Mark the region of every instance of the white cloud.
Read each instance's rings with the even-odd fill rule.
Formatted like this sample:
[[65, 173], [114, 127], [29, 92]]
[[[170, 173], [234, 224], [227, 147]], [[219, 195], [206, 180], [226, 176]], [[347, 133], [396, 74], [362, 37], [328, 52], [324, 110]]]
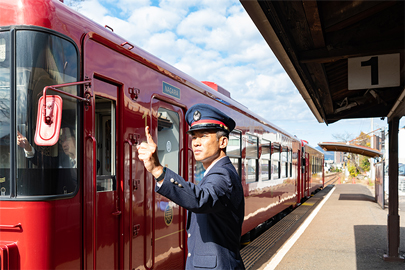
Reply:
[[251, 20], [246, 13], [240, 8], [229, 8], [233, 12], [229, 14], [223, 13], [212, 7], [203, 9], [191, 13], [181, 21], [177, 28], [177, 33], [182, 36], [186, 37], [203, 48], [217, 50], [224, 54], [236, 53], [240, 54], [242, 50], [259, 42], [264, 43], [262, 38]]
[[233, 63], [238, 63], [242, 62], [259, 68], [269, 68], [274, 65], [281, 67], [276, 58], [272, 52], [264, 41], [258, 41], [257, 43], [253, 43], [243, 47], [238, 51], [236, 51], [228, 57]]
[[[124, 13], [131, 13], [132, 10], [134, 10], [138, 9], [142, 7], [149, 6], [151, 5], [151, 1], [149, 0], [118, 0], [116, 4], [116, 6], [120, 8]], [[112, 2], [111, 0], [107, 2]]]
[[180, 22], [177, 28], [177, 32], [178, 34], [188, 38], [192, 41], [198, 44], [205, 44], [212, 31], [219, 25], [223, 24], [227, 19], [215, 10], [211, 9], [203, 9], [191, 13]]
[[148, 6], [134, 10], [128, 20], [128, 22], [134, 24], [134, 31], [138, 31], [139, 29], [146, 30], [152, 33], [172, 29], [174, 25], [178, 24], [181, 20], [181, 16], [171, 11], [165, 10], [161, 8], [153, 6]]
[[105, 25], [111, 27], [116, 34], [128, 40], [136, 40], [133, 29], [133, 25], [130, 23], [126, 21], [116, 17], [110, 16], [105, 16], [100, 19], [100, 24], [104, 26]]
[[201, 1], [195, 0], [160, 0], [158, 4], [158, 6], [166, 10], [170, 10], [177, 13], [178, 14], [182, 14], [180, 15], [184, 16], [188, 13], [190, 8], [194, 6], [199, 5]]
[[78, 6], [78, 11], [85, 16], [94, 21], [100, 24], [102, 24], [103, 17], [107, 15], [108, 15], [109, 12], [107, 8], [102, 5], [99, 1], [95, 0], [88, 0], [81, 2]]

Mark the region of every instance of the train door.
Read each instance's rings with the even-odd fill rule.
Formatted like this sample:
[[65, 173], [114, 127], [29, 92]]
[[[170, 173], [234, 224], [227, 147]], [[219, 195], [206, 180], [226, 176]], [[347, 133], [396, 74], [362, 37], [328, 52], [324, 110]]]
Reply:
[[118, 269], [120, 265], [120, 246], [120, 220], [121, 216], [120, 205], [119, 177], [117, 175], [117, 162], [116, 158], [117, 154], [116, 146], [118, 142], [116, 119], [117, 98], [118, 87], [94, 78], [92, 87], [94, 98], [94, 102], [92, 108], [85, 109], [85, 130], [88, 134], [86, 142], [85, 152], [84, 203], [85, 207], [84, 212], [84, 236], [85, 268], [90, 269]]
[[300, 158], [301, 162], [300, 163], [301, 167], [300, 170], [301, 174], [300, 181], [301, 185], [300, 186], [301, 200], [304, 200], [306, 196], [306, 158], [305, 147], [302, 146], [301, 149]]
[[[153, 218], [154, 227], [153, 230], [153, 239], [154, 267], [158, 268], [160, 266], [166, 269], [184, 269], [185, 263], [185, 242], [184, 238], [185, 232], [185, 210], [171, 201], [155, 192], [153, 192], [154, 199]], [[184, 139], [185, 130], [184, 129], [184, 114], [180, 107], [169, 104], [154, 98], [152, 105], [152, 112], [157, 113], [157, 117], [153, 117], [152, 128], [156, 132], [157, 136], [156, 140], [158, 147], [158, 154], [161, 164], [182, 176], [186, 179], [185, 172], [188, 171], [184, 167], [187, 149]]]
[[298, 156], [297, 163], [298, 161], [297, 179], [297, 197], [298, 195], [297, 203], [300, 203], [302, 198], [303, 198], [302, 187], [303, 186], [302, 177], [303, 173], [302, 168], [302, 161], [303, 161], [301, 157], [301, 150], [298, 150]]
[[304, 183], [305, 189], [304, 195], [308, 197], [309, 195], [310, 197], [310, 179], [309, 175], [310, 171], [310, 167], [309, 153], [305, 152], [305, 170], [304, 179], [305, 185]]

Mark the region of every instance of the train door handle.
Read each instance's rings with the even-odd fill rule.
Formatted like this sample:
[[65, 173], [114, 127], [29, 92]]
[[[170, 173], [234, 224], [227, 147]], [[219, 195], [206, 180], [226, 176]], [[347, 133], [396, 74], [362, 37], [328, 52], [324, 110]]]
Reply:
[[112, 213], [112, 215], [117, 216], [121, 215], [122, 212], [119, 210], [119, 204], [118, 206], [119, 202], [118, 197], [116, 197], [115, 200], [115, 204], [116, 208], [115, 206], [116, 210], [115, 208], [116, 211]]

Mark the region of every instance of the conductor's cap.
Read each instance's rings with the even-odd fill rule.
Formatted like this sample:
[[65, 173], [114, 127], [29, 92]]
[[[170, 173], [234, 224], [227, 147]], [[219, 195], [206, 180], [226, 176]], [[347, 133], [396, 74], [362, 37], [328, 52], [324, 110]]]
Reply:
[[199, 103], [201, 104], [196, 104], [189, 108], [189, 109], [186, 113], [185, 117], [187, 122], [190, 127], [188, 133], [196, 130], [213, 129], [223, 130], [229, 133], [235, 128], [235, 121], [224, 113], [216, 108], [207, 104], [203, 104]]

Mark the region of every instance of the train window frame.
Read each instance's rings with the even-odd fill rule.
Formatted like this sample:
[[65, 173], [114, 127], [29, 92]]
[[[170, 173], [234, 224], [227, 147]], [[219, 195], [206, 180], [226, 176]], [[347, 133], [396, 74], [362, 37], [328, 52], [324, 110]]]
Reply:
[[293, 153], [292, 149], [290, 149], [289, 154], [289, 160], [288, 158], [289, 162], [289, 168], [290, 174], [289, 172], [289, 177], [293, 177], [292, 172], [292, 157]]
[[[108, 99], [100, 96], [95, 96], [95, 121], [96, 125], [95, 129], [96, 133], [97, 149], [96, 155], [97, 159], [97, 168], [96, 172], [97, 188], [97, 192], [101, 192], [116, 191], [117, 186], [116, 183], [116, 143], [116, 105], [115, 100]], [[109, 158], [109, 165], [108, 162], [108, 156]]]
[[[259, 137], [255, 135], [246, 132], [245, 136], [246, 144], [245, 149], [246, 155], [245, 153], [246, 165], [246, 183], [253, 183], [258, 181], [258, 177], [259, 159]], [[248, 148], [249, 146], [253, 146], [252, 150], [251, 152], [254, 154], [250, 155], [249, 156], [249, 152]], [[249, 140], [253, 140], [253, 143], [249, 144]], [[251, 175], [250, 179], [249, 175]]]
[[[229, 135], [229, 140], [227, 148], [227, 155], [230, 159], [238, 174], [241, 176], [242, 152], [242, 132], [238, 130], [234, 129]], [[238, 138], [238, 142], [234, 145], [233, 145], [232, 138]], [[233, 147], [235, 145], [235, 149], [229, 149]]]
[[[281, 147], [279, 143], [275, 142], [274, 141], [271, 145], [271, 176], [272, 180], [280, 179], [280, 157], [281, 159], [280, 155]], [[277, 168], [277, 172], [272, 171], [274, 170], [272, 169]]]
[[288, 156], [288, 147], [284, 146], [282, 146], [280, 150], [280, 178], [287, 178], [288, 176], [287, 172]]
[[[179, 173], [181, 169], [180, 166], [180, 139], [181, 135], [180, 116], [178, 112], [174, 111], [163, 106], [158, 107], [157, 138], [158, 154], [161, 164], [176, 173]], [[171, 156], [177, 156], [176, 160], [168, 158], [168, 153]], [[201, 180], [205, 171], [205, 170], [199, 171], [201, 175]], [[171, 142], [177, 141], [177, 145], [175, 145]], [[195, 173], [194, 180], [198, 178]], [[167, 139], [169, 135], [171, 139]], [[173, 119], [175, 115], [177, 118]]]
[[[81, 118], [81, 106], [79, 101], [74, 105], [75, 115], [77, 120], [74, 124], [74, 130], [76, 142], [76, 161], [74, 166], [77, 167], [74, 180], [74, 186], [72, 190], [67, 192], [59, 192], [59, 189], [52, 192], [38, 192], [40, 193], [30, 192], [26, 193], [19, 188], [19, 174], [18, 170], [17, 153], [20, 149], [15, 140], [10, 140], [10, 154], [9, 175], [10, 191], [4, 196], [0, 196], [0, 201], [5, 201], [9, 200], [18, 201], [43, 201], [59, 199], [69, 199], [76, 196], [79, 190], [82, 174], [80, 173], [82, 169], [81, 162], [82, 150], [81, 141], [82, 126], [80, 122]], [[20, 124], [16, 122], [20, 114], [17, 108], [17, 87], [21, 87], [17, 81], [22, 79], [18, 77], [21, 74], [17, 72], [18, 66], [18, 55], [17, 50], [21, 50], [17, 46], [20, 41], [17, 38], [20, 32], [42, 33], [65, 42], [70, 48], [73, 53], [72, 58], [76, 64], [72, 73], [67, 73], [73, 76], [74, 82], [80, 78], [80, 55], [78, 47], [73, 39], [54, 30], [36, 26], [17, 26], [4, 27], [0, 32], [10, 32], [11, 41], [10, 42], [9, 54], [11, 61], [10, 72], [11, 76], [10, 87], [12, 92], [10, 106], [10, 120], [11, 124], [10, 137], [16, 137]], [[63, 83], [71, 82], [68, 80], [63, 80]], [[58, 84], [54, 82], [50, 82], [49, 85]], [[45, 178], [40, 178], [41, 181], [45, 181]], [[42, 182], [36, 182], [36, 185], [40, 184]], [[80, 91], [77, 86], [77, 91]], [[65, 187], [62, 188], [66, 191]], [[32, 126], [35, 128], [35, 124]]]
[[[266, 181], [272, 180], [271, 179], [271, 141], [266, 139], [261, 139], [261, 150], [262, 148], [260, 159], [260, 172], [261, 180]], [[263, 147], [265, 146], [267, 145], [269, 149], [267, 153], [263, 151]], [[267, 165], [267, 169], [265, 172], [263, 169], [263, 165]], [[267, 177], [263, 177], [263, 175], [267, 175]], [[268, 153], [268, 158], [266, 158], [266, 156]]]
[[[12, 51], [13, 47], [11, 45], [12, 36], [11, 31], [7, 30], [3, 31], [0, 31], [0, 40], [4, 40], [2, 52], [0, 50], [0, 54], [4, 53], [4, 59], [0, 58], [0, 75], [2, 75], [0, 81], [0, 96], [4, 103], [4, 106], [9, 109], [2, 112], [11, 116], [8, 122], [3, 119], [1, 131], [8, 133], [14, 137], [13, 132], [12, 123], [14, 122], [13, 118], [13, 112], [15, 108], [13, 100], [15, 100], [15, 96], [14, 91], [10, 91], [14, 88], [12, 77], [13, 72], [10, 61], [12, 55], [13, 55]], [[0, 200], [6, 199], [11, 197], [13, 184], [11, 179], [16, 179], [12, 175], [14, 160], [9, 158], [9, 157], [12, 152], [14, 142], [8, 140], [9, 143], [7, 147], [0, 146]], [[1, 138], [5, 138], [3, 140], [4, 145], [7, 145], [6, 135], [1, 134]]]

